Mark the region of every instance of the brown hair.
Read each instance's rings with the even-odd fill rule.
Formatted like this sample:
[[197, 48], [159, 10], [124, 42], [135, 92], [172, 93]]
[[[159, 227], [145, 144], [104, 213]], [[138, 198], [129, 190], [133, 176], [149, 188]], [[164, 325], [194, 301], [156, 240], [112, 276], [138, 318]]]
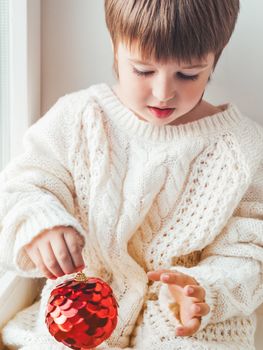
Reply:
[[[171, 59], [192, 64], [192, 59], [202, 60], [209, 52], [213, 52], [215, 56], [214, 68], [224, 48], [228, 42], [234, 29], [240, 8], [239, 0], [105, 0], [105, 19], [114, 47], [114, 58], [119, 42], [123, 42], [130, 50], [135, 42], [143, 60], [152, 59], [158, 62], [166, 62]], [[116, 59], [114, 59], [114, 71], [118, 77]]]

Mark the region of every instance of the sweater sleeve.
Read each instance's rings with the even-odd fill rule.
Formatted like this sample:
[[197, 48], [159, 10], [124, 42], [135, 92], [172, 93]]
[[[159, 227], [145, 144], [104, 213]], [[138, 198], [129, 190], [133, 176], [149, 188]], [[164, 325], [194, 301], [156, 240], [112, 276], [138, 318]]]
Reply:
[[[202, 251], [200, 263], [196, 266], [188, 268], [181, 266], [174, 266], [172, 269], [191, 276], [206, 290], [206, 301], [210, 308], [210, 313], [202, 318], [201, 326], [199, 330], [203, 329], [208, 323], [217, 323], [236, 316], [249, 316], [263, 302], [263, 277], [262, 272], [263, 250], [263, 162], [262, 162], [249, 188], [231, 217], [222, 231], [213, 242]], [[164, 283], [162, 286], [162, 295], [168, 295], [168, 289]]]
[[0, 175], [0, 266], [5, 269], [14, 271], [18, 274], [25, 277], [43, 277], [42, 273], [35, 266], [23, 248], [27, 244], [42, 231], [60, 225], [74, 227], [85, 239], [85, 233], [83, 228], [76, 218], [74, 210], [74, 185], [69, 166], [70, 149], [73, 137], [74, 119], [69, 114], [69, 100], [68, 95], [60, 98], [48, 112], [26, 131], [23, 140], [24, 152], [8, 164]]

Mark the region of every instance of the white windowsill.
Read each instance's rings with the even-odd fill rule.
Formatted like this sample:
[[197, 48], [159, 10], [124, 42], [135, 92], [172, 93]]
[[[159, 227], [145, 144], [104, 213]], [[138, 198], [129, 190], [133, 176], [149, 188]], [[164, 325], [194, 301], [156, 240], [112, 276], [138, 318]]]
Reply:
[[22, 137], [30, 125], [40, 117], [40, 91], [41, 85], [40, 81], [41, 73], [40, 65], [41, 61], [41, 4], [40, 0], [10, 0], [10, 17], [9, 21], [10, 27], [10, 94], [10, 157], [11, 159], [21, 153], [22, 149]]
[[[41, 74], [40, 64], [41, 50], [41, 0], [9, 0], [9, 7], [9, 79], [8, 83], [9, 87], [9, 139], [10, 147], [3, 150], [7, 159], [11, 160], [23, 151], [22, 143], [23, 135], [30, 125], [38, 119], [40, 115], [40, 94], [41, 84], [40, 80]], [[17, 276], [12, 272], [7, 272], [0, 277], [0, 327], [19, 310], [32, 301], [36, 288], [34, 288], [36, 281], [33, 279], [27, 279]]]

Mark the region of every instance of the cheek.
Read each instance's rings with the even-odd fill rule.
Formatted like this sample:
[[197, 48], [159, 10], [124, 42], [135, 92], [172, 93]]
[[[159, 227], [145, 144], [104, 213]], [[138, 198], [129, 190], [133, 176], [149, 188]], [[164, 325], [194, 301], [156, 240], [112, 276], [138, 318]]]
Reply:
[[197, 81], [193, 84], [186, 84], [184, 89], [181, 90], [181, 94], [183, 90], [183, 93], [185, 98], [189, 100], [195, 99], [199, 99], [203, 92], [206, 86], [206, 81], [204, 80], [199, 80], [201, 81]]
[[140, 103], [140, 101], [145, 102], [145, 99], [149, 97], [150, 90], [147, 83], [146, 79], [142, 79], [131, 74], [127, 78], [129, 83], [128, 84], [124, 82], [125, 84], [126, 95], [128, 95], [131, 101], [136, 101], [134, 102]]
[[150, 100], [148, 99], [151, 98], [152, 94], [151, 93], [151, 89], [149, 85], [149, 83], [147, 83], [147, 80], [142, 79], [138, 78], [142, 81], [137, 80], [135, 83], [134, 89], [134, 93], [136, 97], [136, 99], [139, 103], [141, 101], [145, 103], [146, 100]]
[[141, 85], [138, 86], [135, 82], [132, 89], [131, 87], [128, 92], [130, 101], [131, 101], [135, 104], [140, 105], [145, 105], [146, 101], [149, 100], [149, 94], [148, 94], [146, 89], [143, 89]]

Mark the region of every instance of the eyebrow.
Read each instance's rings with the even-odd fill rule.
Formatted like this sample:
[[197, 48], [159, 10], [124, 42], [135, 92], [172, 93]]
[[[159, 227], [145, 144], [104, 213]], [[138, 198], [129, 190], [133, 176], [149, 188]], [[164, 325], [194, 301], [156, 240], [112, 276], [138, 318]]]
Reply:
[[[206, 64], [198, 64], [194, 65], [182, 67], [182, 69], [198, 68], [203, 68], [209, 66]], [[153, 64], [150, 62], [145, 62], [135, 59], [129, 59], [129, 61], [140, 64], [151, 65]]]

